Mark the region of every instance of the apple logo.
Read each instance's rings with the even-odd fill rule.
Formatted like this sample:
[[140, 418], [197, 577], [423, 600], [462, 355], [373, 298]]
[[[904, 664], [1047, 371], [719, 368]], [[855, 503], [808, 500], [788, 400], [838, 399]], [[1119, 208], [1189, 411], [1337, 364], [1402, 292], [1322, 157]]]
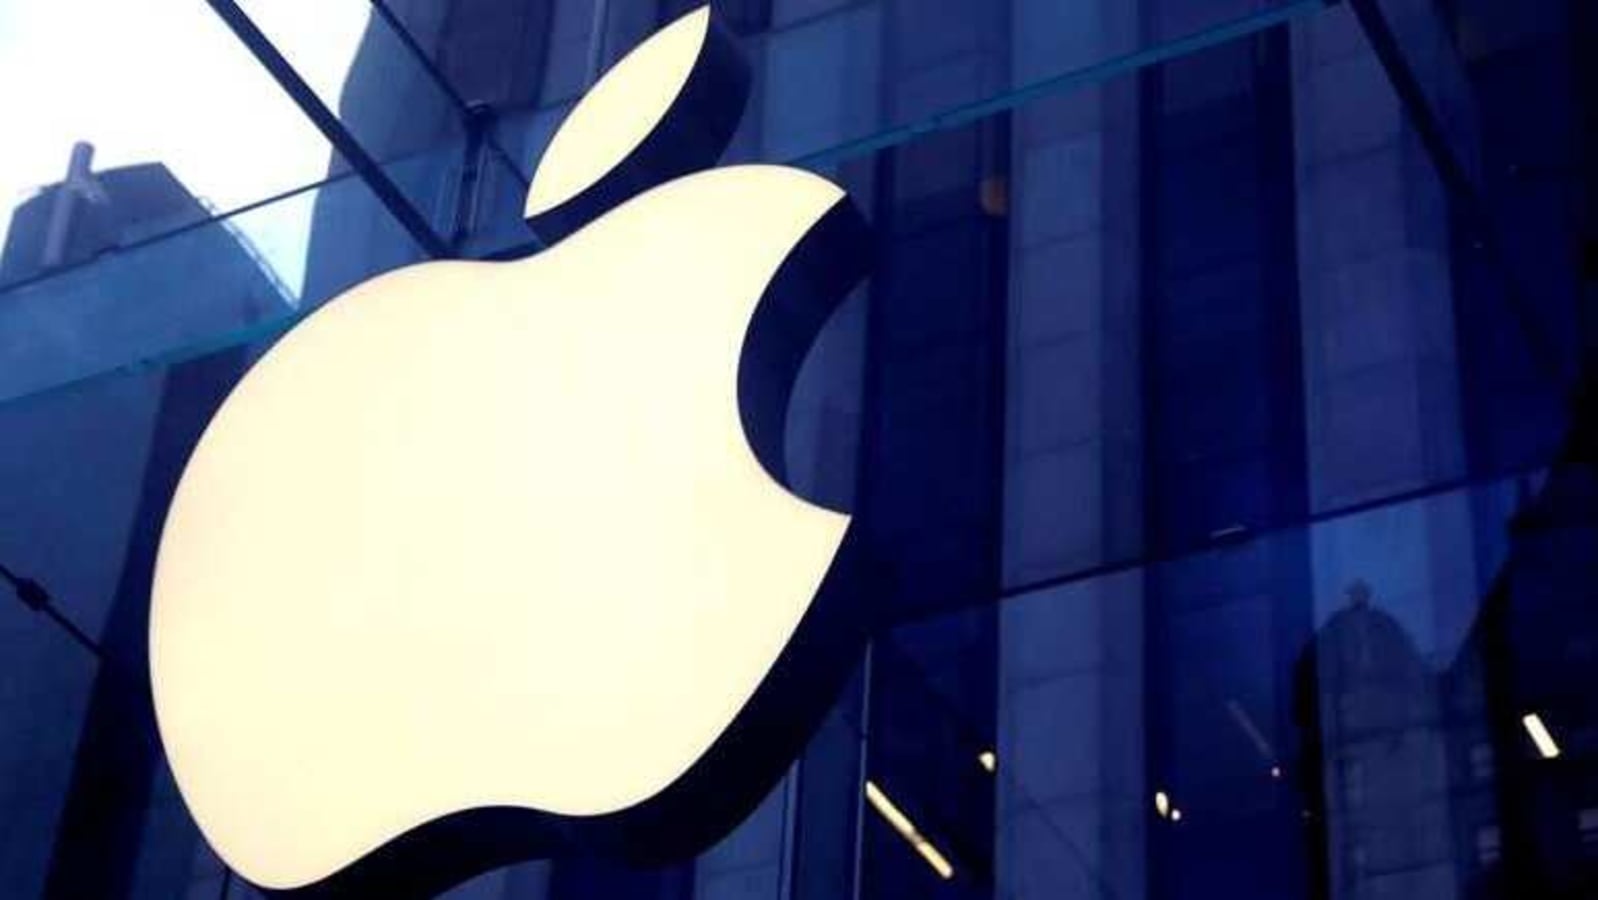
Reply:
[[522, 261], [422, 263], [377, 277], [331, 301], [279, 341], [232, 390], [190, 457], [165, 522], [152, 591], [150, 672], [160, 734], [181, 794], [209, 843], [237, 873], [262, 888], [308, 896], [426, 896], [499, 864], [568, 853], [603, 853], [639, 863], [683, 857], [726, 835], [781, 777], [850, 674], [870, 624], [861, 600], [878, 571], [849, 517], [794, 495], [783, 468], [783, 426], [798, 366], [827, 316], [867, 269], [870, 235], [842, 189], [809, 172], [766, 164], [710, 168], [729, 142], [747, 95], [748, 72], [731, 39], [702, 7], [663, 29], [614, 66], [570, 113], [544, 155], [527, 196], [528, 220], [552, 245]]

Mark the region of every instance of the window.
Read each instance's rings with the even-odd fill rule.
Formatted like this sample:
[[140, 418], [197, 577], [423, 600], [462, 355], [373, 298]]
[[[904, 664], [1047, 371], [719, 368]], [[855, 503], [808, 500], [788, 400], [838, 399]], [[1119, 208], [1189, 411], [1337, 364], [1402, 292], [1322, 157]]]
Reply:
[[1500, 860], [1501, 850], [1501, 836], [1499, 828], [1494, 824], [1477, 828], [1475, 841], [1478, 864], [1484, 868], [1495, 865]]
[[1484, 742], [1478, 742], [1471, 747], [1469, 756], [1471, 777], [1474, 781], [1481, 782], [1490, 781], [1495, 775], [1495, 760], [1491, 746]]
[[1598, 853], [1598, 808], [1585, 808], [1578, 813], [1578, 829], [1582, 846], [1588, 854]]
[[1350, 808], [1358, 809], [1365, 804], [1367, 792], [1366, 768], [1362, 760], [1349, 760], [1344, 763], [1343, 794], [1345, 801]]

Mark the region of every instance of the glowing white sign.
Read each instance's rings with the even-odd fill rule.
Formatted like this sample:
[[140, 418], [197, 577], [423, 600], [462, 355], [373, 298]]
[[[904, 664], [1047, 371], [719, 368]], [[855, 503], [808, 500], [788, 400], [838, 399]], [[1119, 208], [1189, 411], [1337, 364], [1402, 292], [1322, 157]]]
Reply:
[[[793, 635], [846, 532], [848, 518], [797, 499], [761, 469], [740, 424], [737, 376], [746, 327], [768, 284], [798, 242], [845, 196], [830, 182], [797, 169], [742, 165], [682, 177], [633, 198], [538, 256], [512, 263], [432, 262], [385, 274], [330, 302], [276, 345], [236, 387], [198, 444], [173, 501], [160, 548], [150, 631], [153, 688], [162, 738], [184, 799], [218, 854], [250, 881], [272, 888], [299, 887], [326, 877], [409, 829], [452, 812], [497, 804], [586, 816], [625, 809], [654, 796], [695, 763], [735, 718]], [[567, 200], [641, 139], [700, 49], [709, 14], [689, 14], [618, 64], [550, 146], [528, 204], [533, 210]]]

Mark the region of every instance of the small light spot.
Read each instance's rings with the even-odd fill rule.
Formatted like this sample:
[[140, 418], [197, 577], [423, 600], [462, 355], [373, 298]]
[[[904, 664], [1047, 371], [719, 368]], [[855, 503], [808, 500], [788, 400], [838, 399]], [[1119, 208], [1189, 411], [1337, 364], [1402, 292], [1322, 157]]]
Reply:
[[868, 801], [883, 818], [928, 864], [941, 879], [950, 880], [954, 874], [953, 866], [943, 854], [922, 834], [908, 817], [875, 782], [868, 780], [865, 785], [865, 793]]
[[1559, 757], [1561, 752], [1559, 746], [1551, 733], [1539, 715], [1535, 713], [1529, 713], [1522, 718], [1523, 724], [1544, 759], [1553, 759]]

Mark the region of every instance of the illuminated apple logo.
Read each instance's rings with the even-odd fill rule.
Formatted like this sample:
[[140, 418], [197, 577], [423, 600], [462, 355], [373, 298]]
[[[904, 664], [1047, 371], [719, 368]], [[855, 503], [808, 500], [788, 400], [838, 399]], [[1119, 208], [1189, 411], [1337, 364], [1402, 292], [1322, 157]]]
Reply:
[[797, 367], [826, 317], [864, 270], [866, 228], [841, 188], [812, 173], [772, 165], [712, 168], [740, 116], [748, 76], [729, 39], [702, 8], [668, 26], [617, 64], [572, 112], [546, 152], [528, 195], [528, 220], [554, 244], [525, 261], [424, 263], [378, 277], [327, 304], [273, 347], [235, 388], [194, 450], [168, 514], [155, 576], [149, 644], [160, 733], [183, 797], [208, 840], [234, 870], [265, 889], [376, 896], [425, 895], [497, 864], [581, 850], [649, 860], [692, 852], [727, 832], [778, 779], [850, 670], [866, 624], [853, 597], [868, 566], [846, 516], [798, 498], [783, 485], [782, 426]]

